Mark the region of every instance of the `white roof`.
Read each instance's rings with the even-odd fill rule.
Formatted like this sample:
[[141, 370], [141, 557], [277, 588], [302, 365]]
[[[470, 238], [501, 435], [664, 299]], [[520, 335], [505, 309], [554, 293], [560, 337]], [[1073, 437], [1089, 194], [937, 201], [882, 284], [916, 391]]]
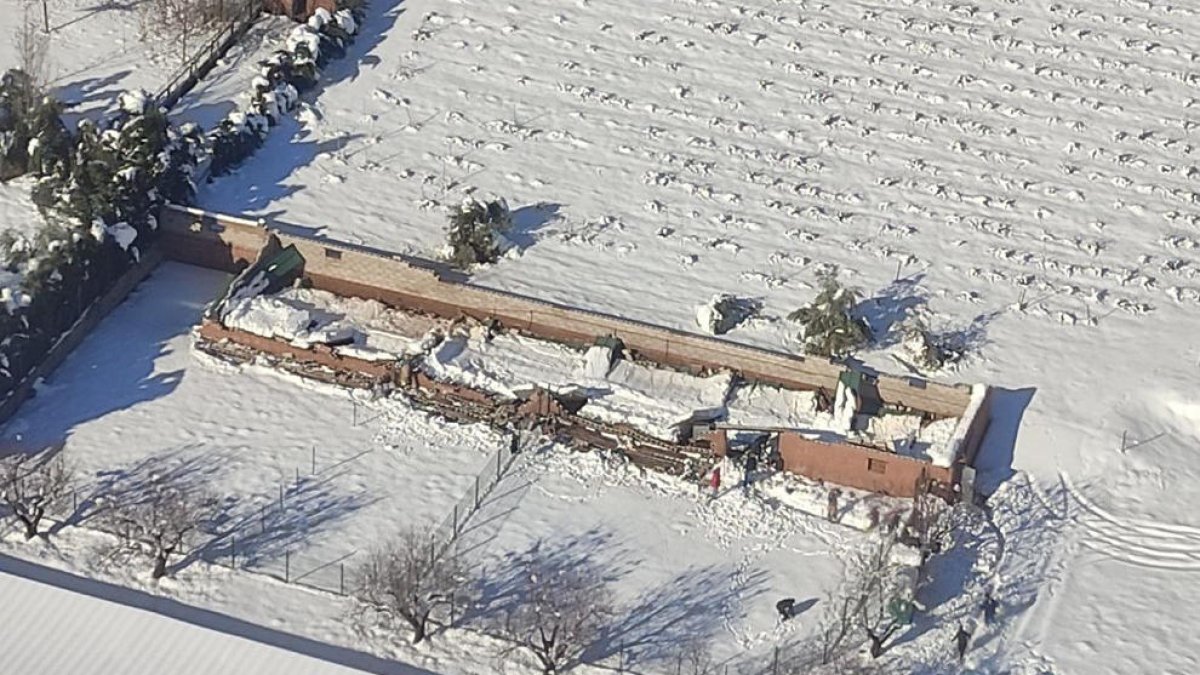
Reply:
[[257, 675], [349, 675], [353, 673], [394, 673], [398, 675], [430, 675], [428, 671], [381, 659], [365, 653], [326, 644], [150, 594], [85, 578], [0, 554], [0, 631], [6, 647], [0, 652], [0, 672], [88, 675], [101, 673], [196, 675], [250, 673]]

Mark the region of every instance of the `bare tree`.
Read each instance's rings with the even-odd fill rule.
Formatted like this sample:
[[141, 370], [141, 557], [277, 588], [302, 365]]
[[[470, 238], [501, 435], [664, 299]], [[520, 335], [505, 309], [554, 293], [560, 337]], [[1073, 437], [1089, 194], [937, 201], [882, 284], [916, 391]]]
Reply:
[[889, 646], [888, 641], [902, 628], [910, 623], [912, 607], [911, 596], [912, 589], [906, 566], [895, 559], [896, 538], [890, 533], [879, 533], [870, 545], [858, 551], [850, 558], [843, 584], [826, 599], [825, 612], [815, 646], [803, 656], [822, 665], [838, 663], [866, 639], [872, 658], [880, 657]]
[[675, 675], [719, 675], [721, 667], [712, 655], [710, 646], [698, 638], [692, 638], [681, 644], [675, 658]]
[[505, 617], [502, 630], [519, 647], [527, 649], [538, 661], [547, 675], [557, 673], [577, 662], [585, 650], [611, 620], [614, 613], [612, 592], [599, 575], [589, 573], [586, 565], [551, 568], [535, 559], [524, 562], [521, 574], [520, 602]]
[[189, 57], [189, 46], [204, 29], [214, 23], [216, 14], [213, 10], [217, 3], [212, 0], [150, 0], [142, 5], [142, 26], [143, 36], [149, 35], [162, 38], [178, 44], [182, 61], [186, 62]]
[[941, 498], [929, 492], [923, 487], [919, 487], [918, 495], [914, 501], [914, 507], [905, 525], [903, 537], [906, 542], [917, 547], [924, 556], [941, 553], [954, 530], [954, 510]]
[[13, 33], [13, 48], [18, 58], [19, 69], [26, 73], [34, 86], [39, 90], [44, 89], [49, 80], [48, 59], [50, 42], [48, 32], [43, 32], [38, 29], [36, 20], [31, 16], [30, 9], [26, 4], [22, 19]]
[[202, 533], [202, 529], [212, 518], [215, 513], [216, 501], [205, 485], [188, 485], [184, 476], [170, 473], [151, 476], [141, 489], [108, 497], [108, 503], [102, 504], [101, 519], [112, 527], [120, 538], [121, 547], [129, 551], [147, 551], [154, 559], [152, 578], [158, 579], [166, 575], [168, 562], [173, 555], [180, 554], [193, 545]]
[[405, 621], [413, 632], [413, 644], [418, 643], [426, 638], [431, 615], [440, 606], [452, 605], [460, 596], [465, 585], [465, 567], [452, 549], [439, 556], [435, 555], [430, 538], [421, 531], [410, 528], [401, 533], [396, 539], [371, 553], [365, 562], [357, 569], [357, 581], [354, 594], [359, 600], [387, 616]]
[[13, 455], [0, 460], [0, 494], [9, 508], [24, 527], [26, 540], [41, 534], [39, 526], [47, 511], [62, 504], [72, 489], [74, 473], [61, 454], [54, 456], [62, 448], [59, 446], [34, 455], [22, 454]]
[[859, 598], [858, 604], [862, 628], [869, 640], [871, 658], [878, 658], [886, 651], [887, 643], [896, 631], [910, 623], [911, 609], [910, 588], [905, 588], [903, 567], [893, 560], [894, 537], [881, 537], [854, 561]]

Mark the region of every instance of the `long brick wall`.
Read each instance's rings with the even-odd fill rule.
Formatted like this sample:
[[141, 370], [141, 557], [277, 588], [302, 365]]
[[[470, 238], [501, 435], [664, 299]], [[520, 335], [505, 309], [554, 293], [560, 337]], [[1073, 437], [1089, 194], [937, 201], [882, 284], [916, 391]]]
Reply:
[[[394, 307], [419, 311], [452, 319], [462, 317], [496, 321], [506, 327], [540, 338], [578, 345], [591, 344], [597, 337], [614, 334], [641, 357], [665, 365], [694, 371], [732, 369], [746, 379], [796, 389], [834, 388], [845, 366], [823, 359], [777, 352], [562, 305], [471, 284], [461, 273], [435, 262], [331, 240], [292, 234], [283, 229], [267, 228], [264, 222], [170, 206], [160, 219], [164, 252], [170, 258], [217, 269], [234, 271], [253, 261], [272, 234], [285, 246], [294, 245], [305, 259], [305, 276], [314, 287], [343, 295], [374, 299]], [[905, 406], [940, 417], [960, 417], [954, 440], [958, 461], [953, 469], [944, 469], [948, 483], [957, 482], [961, 461], [972, 461], [986, 429], [988, 412], [986, 388], [974, 392], [968, 385], [947, 385], [918, 379], [876, 373], [878, 390], [885, 404]], [[866, 456], [850, 459], [845, 444], [823, 444], [823, 449], [808, 445], [794, 451], [798, 473], [816, 471], [831, 481], [875, 490], [873, 478], [850, 478], [851, 473], [865, 471]], [[877, 490], [891, 494], [902, 492], [901, 484], [915, 485], [916, 479], [903, 463]], [[928, 463], [909, 460], [919, 470], [937, 470]]]
[[[466, 283], [457, 272], [433, 262], [325, 239], [299, 236], [279, 230], [268, 230], [261, 222], [175, 207], [167, 209], [161, 219], [165, 252], [170, 258], [218, 269], [233, 270], [255, 259], [270, 234], [276, 234], [284, 246], [295, 245], [305, 259], [305, 274], [317, 288], [355, 296], [373, 298], [390, 305], [453, 318], [461, 316], [496, 320], [504, 326], [549, 339], [577, 344], [590, 343], [598, 336], [613, 334], [645, 358], [670, 366], [693, 369], [733, 369], [748, 379], [799, 389], [833, 388], [845, 366], [822, 359], [781, 353], [543, 301]], [[944, 417], [961, 416], [970, 399], [970, 386], [946, 385], [880, 373], [877, 387], [887, 403], [903, 405]]]

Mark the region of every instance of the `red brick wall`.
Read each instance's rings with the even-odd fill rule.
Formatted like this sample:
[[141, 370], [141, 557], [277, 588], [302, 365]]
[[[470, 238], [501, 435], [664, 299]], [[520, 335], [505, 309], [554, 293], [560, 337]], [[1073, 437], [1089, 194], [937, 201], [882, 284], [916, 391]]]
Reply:
[[918, 480], [922, 477], [948, 483], [952, 480], [951, 469], [894, 454], [848, 444], [835, 444], [811, 440], [792, 432], [782, 432], [779, 439], [779, 451], [786, 471], [850, 487], [901, 497], [915, 497]]
[[388, 362], [373, 362], [350, 357], [339, 356], [328, 349], [306, 349], [295, 347], [285, 342], [252, 334], [244, 331], [228, 329], [216, 322], [205, 319], [200, 328], [200, 335], [205, 339], [215, 341], [226, 340], [268, 354], [285, 357], [304, 363], [312, 363], [340, 371], [348, 371], [355, 372], [379, 379], [390, 378], [392, 370]]
[[264, 11], [273, 14], [283, 15], [298, 21], [304, 21], [313, 15], [318, 8], [324, 8], [332, 14], [337, 11], [337, 0], [304, 0], [297, 3], [292, 0], [265, 0], [264, 5]]

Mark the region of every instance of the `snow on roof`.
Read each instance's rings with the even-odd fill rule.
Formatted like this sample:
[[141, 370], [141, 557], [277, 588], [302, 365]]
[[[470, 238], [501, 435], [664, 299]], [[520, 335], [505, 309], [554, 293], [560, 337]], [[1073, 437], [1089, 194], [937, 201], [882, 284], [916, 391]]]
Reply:
[[4, 611], [0, 613], [0, 634], [4, 634], [7, 647], [1, 658], [5, 673], [96, 673], [204, 675], [220, 672], [228, 673], [337, 675], [364, 672], [319, 658], [321, 650], [333, 654], [343, 650], [160, 597], [28, 563], [6, 556], [0, 556], [0, 597], [4, 598]]

